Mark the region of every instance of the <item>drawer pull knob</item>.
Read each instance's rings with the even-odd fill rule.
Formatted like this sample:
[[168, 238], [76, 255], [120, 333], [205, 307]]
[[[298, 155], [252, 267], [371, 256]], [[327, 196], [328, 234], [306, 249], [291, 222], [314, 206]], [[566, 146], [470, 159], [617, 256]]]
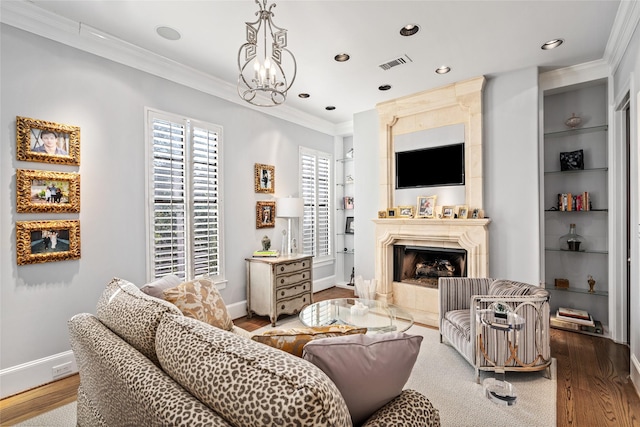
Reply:
[[285, 309], [285, 305], [283, 304], [281, 307], [282, 311], [283, 310]]
[[306, 298], [307, 297], [303, 298], [303, 302], [306, 302]]
[[283, 290], [281, 293], [281, 296], [284, 296], [285, 294], [285, 293]]
[[304, 274], [302, 274], [302, 278], [306, 278], [306, 275]]
[[281, 284], [283, 284], [285, 282], [284, 279], [281, 279]]
[[284, 270], [284, 266], [280, 266], [282, 267], [280, 268], [282, 273]]

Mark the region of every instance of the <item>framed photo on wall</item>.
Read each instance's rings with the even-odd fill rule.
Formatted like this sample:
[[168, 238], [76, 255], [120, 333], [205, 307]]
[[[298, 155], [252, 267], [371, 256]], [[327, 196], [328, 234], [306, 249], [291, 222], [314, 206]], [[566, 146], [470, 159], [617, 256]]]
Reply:
[[256, 228], [271, 228], [275, 227], [276, 207], [276, 201], [258, 201], [256, 204]]
[[16, 123], [17, 160], [71, 165], [80, 166], [80, 127], [62, 124], [52, 122], [17, 116]]
[[275, 167], [273, 166], [262, 164], [254, 164], [254, 187], [256, 193], [270, 193], [270, 194], [275, 192]]
[[436, 194], [432, 196], [419, 196], [417, 199], [416, 218], [435, 218], [435, 209], [437, 197]]
[[16, 222], [16, 241], [17, 263], [18, 265], [80, 259], [80, 220], [62, 220], [60, 221], [22, 221]]
[[80, 213], [80, 175], [76, 173], [68, 173], [17, 169], [16, 174], [16, 189], [17, 201], [16, 212], [21, 213], [41, 212], [60, 213]]

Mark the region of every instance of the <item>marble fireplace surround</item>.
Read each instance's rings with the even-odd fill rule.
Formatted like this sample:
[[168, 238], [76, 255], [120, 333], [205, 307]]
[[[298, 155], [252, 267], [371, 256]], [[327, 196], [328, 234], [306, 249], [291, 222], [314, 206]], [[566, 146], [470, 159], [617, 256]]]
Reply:
[[[395, 206], [395, 193], [394, 136], [457, 124], [464, 124], [465, 158], [465, 204], [470, 210], [483, 208], [482, 113], [482, 93], [485, 82], [485, 77], [479, 77], [382, 103], [377, 105], [380, 125], [380, 164], [379, 210], [384, 211]], [[438, 290], [400, 282], [393, 282], [393, 245], [400, 245], [466, 249], [467, 253], [467, 277], [488, 277], [488, 231], [489, 219], [427, 219], [396, 218], [374, 220], [376, 232], [375, 262], [376, 298], [400, 306], [413, 314], [415, 321], [438, 327]], [[434, 194], [428, 191], [424, 195]]]
[[374, 221], [376, 225], [376, 262], [377, 298], [402, 307], [411, 313], [415, 321], [432, 326], [438, 326], [438, 290], [417, 285], [393, 281], [393, 245], [399, 245], [440, 248], [466, 249], [467, 277], [488, 277], [488, 226], [491, 219], [380, 219]]

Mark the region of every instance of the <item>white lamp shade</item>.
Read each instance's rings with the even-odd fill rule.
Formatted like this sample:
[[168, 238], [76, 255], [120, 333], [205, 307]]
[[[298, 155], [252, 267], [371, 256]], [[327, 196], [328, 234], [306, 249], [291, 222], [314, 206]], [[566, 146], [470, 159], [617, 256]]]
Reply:
[[303, 199], [299, 198], [283, 198], [277, 199], [276, 210], [277, 217], [290, 218], [297, 218], [302, 217], [303, 213]]

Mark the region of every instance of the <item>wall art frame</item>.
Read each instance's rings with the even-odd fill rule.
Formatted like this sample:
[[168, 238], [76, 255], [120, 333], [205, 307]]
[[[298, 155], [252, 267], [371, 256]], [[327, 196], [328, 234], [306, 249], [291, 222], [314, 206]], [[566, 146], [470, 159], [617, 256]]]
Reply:
[[398, 215], [396, 215], [400, 218], [413, 218], [415, 214], [415, 206], [399, 206], [397, 207]]
[[276, 201], [257, 201], [256, 204], [256, 229], [265, 228], [275, 228], [276, 208]]
[[76, 173], [55, 172], [36, 170], [29, 170], [17, 169], [16, 174], [16, 212], [23, 213], [43, 212], [52, 213], [80, 213], [80, 175]]
[[60, 220], [58, 221], [16, 221], [16, 242], [17, 264], [21, 265], [80, 259], [80, 220]]
[[416, 218], [435, 218], [435, 209], [436, 205], [437, 195], [433, 195], [431, 196], [418, 196], [417, 199], [416, 214]]
[[266, 193], [271, 194], [275, 192], [275, 167], [270, 165], [260, 164], [255, 163], [254, 168], [254, 185], [255, 193]]
[[[30, 161], [80, 166], [80, 127], [24, 117], [16, 116], [16, 141], [17, 147], [16, 156], [18, 161]], [[51, 147], [54, 152], [46, 151]]]
[[[354, 234], [355, 229], [354, 224], [354, 217], [352, 216], [348, 216], [347, 218], [346, 216], [345, 229], [345, 234]], [[388, 215], [388, 210], [387, 213]]]

